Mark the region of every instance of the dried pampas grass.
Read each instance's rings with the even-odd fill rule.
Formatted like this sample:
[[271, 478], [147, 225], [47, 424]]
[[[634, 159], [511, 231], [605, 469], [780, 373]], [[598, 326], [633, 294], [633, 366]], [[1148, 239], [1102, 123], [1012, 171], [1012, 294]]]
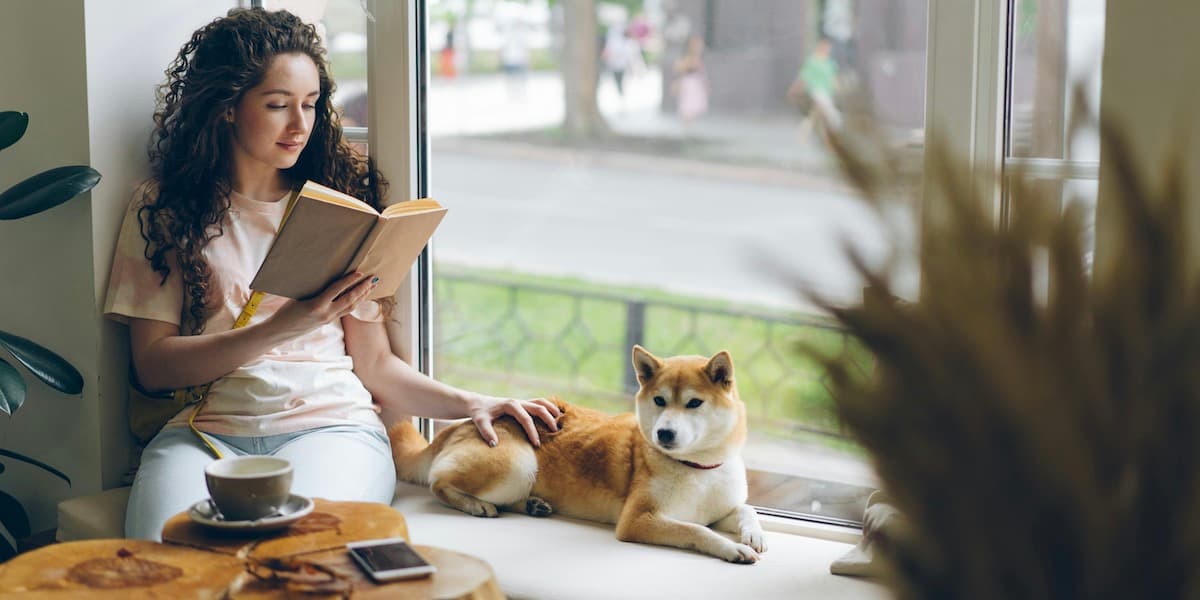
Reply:
[[[921, 293], [917, 302], [869, 302], [854, 308], [825, 307], [872, 351], [877, 362], [874, 377], [866, 381], [852, 366], [829, 360], [836, 406], [845, 428], [871, 455], [883, 485], [904, 518], [904, 526], [887, 529], [875, 549], [889, 570], [888, 584], [899, 598], [1090, 598], [1197, 598], [1200, 594], [1200, 296], [1188, 257], [1193, 252], [1185, 212], [1181, 152], [1153, 185], [1140, 175], [1128, 145], [1113, 127], [1102, 126], [1103, 149], [1119, 192], [1109, 197], [1103, 267], [1090, 279], [1081, 238], [1083, 215], [1077, 209], [1058, 211], [1058, 197], [1043, 197], [1018, 178], [1011, 184], [1011, 214], [1004, 226], [978, 201], [966, 168], [945, 155], [936, 141], [927, 149], [937, 156], [924, 184], [935, 202], [920, 234]], [[866, 160], [839, 143], [846, 173], [871, 199], [884, 197], [895, 172], [886, 160]], [[886, 276], [853, 255], [868, 284], [867, 298], [893, 298]], [[1044, 265], [1050, 282], [1045, 295], [1037, 293], [1039, 264]]]

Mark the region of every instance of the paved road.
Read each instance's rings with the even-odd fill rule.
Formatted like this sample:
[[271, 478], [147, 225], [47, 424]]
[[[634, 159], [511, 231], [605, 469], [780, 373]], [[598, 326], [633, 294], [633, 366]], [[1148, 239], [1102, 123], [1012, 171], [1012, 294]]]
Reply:
[[858, 301], [862, 285], [850, 271], [839, 243], [842, 238], [852, 239], [877, 260], [886, 250], [882, 230], [870, 210], [843, 192], [820, 187], [763, 184], [737, 179], [655, 172], [654, 167], [631, 169], [612, 165], [574, 163], [570, 160], [477, 155], [440, 150], [436, 138], [432, 145], [431, 194], [452, 209], [435, 240], [438, 260], [536, 273], [584, 277], [609, 283], [651, 286], [673, 291], [785, 307], [802, 306], [792, 281], [771, 272], [763, 256], [804, 277], [825, 294], [845, 302]]

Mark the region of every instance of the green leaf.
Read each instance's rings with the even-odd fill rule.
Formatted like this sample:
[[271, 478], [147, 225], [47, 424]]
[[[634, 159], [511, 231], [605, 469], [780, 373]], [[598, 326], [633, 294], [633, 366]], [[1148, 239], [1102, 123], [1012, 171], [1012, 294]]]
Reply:
[[47, 464], [15, 452], [0, 448], [0, 455], [24, 462], [42, 469], [53, 475], [58, 477], [66, 482], [70, 487], [71, 481], [67, 475], [53, 467]]
[[0, 522], [15, 539], [22, 539], [30, 536], [31, 528], [28, 516], [20, 501], [5, 492], [0, 491]]
[[55, 353], [25, 338], [2, 331], [0, 331], [0, 345], [7, 349], [11, 355], [39, 379], [56, 390], [68, 394], [80, 394], [84, 385], [81, 374], [67, 361]]
[[6, 361], [0, 358], [0, 411], [10, 415], [14, 413], [23, 403], [26, 395], [27, 387], [19, 372]]
[[0, 150], [9, 147], [20, 139], [24, 134], [27, 128], [29, 120], [28, 114], [14, 111], [4, 111], [0, 113]]
[[47, 210], [65, 202], [92, 188], [99, 182], [101, 175], [89, 166], [75, 165], [51, 169], [30, 177], [0, 194], [0, 220], [14, 220]]

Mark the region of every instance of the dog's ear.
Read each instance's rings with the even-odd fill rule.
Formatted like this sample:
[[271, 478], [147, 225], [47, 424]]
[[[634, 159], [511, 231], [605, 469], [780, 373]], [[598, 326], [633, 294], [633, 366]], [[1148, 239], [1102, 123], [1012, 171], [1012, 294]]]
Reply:
[[663, 362], [648, 351], [643, 348], [639, 345], [634, 345], [632, 353], [632, 359], [635, 372], [640, 383], [645, 383], [655, 375], [663, 367]]
[[731, 357], [728, 352], [723, 350], [712, 357], [705, 367], [705, 371], [713, 383], [727, 387], [732, 384], [733, 378], [733, 365]]

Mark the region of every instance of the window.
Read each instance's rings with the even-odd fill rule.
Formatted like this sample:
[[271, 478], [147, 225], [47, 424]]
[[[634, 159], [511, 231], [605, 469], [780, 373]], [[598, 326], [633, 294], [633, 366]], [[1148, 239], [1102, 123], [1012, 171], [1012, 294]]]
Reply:
[[1005, 169], [1022, 172], [1039, 179], [1035, 184], [1051, 197], [1060, 198], [1060, 208], [1070, 203], [1082, 203], [1091, 217], [1086, 241], [1092, 247], [1088, 254], [1089, 262], [1094, 249], [1094, 225], [1100, 145], [1094, 124], [1074, 124], [1076, 116], [1072, 96], [1077, 88], [1083, 95], [1087, 112], [1093, 117], [1099, 113], [1102, 53], [1104, 36], [1105, 0], [1053, 0], [1049, 1], [1015, 0], [1009, 8], [1013, 13], [1007, 36], [1008, 79], [1006, 93]]
[[[435, 361], [438, 377], [459, 386], [519, 397], [559, 394], [566, 400], [612, 412], [633, 411], [630, 347], [637, 342], [658, 355], [732, 353], [741, 397], [749, 409], [751, 437], [744, 453], [750, 472], [751, 503], [786, 514], [810, 514], [840, 522], [858, 521], [875, 481], [861, 451], [840, 434], [819, 367], [793, 350], [797, 340], [853, 358], [868, 371], [869, 359], [821, 314], [801, 302], [793, 279], [773, 272], [763, 256], [782, 261], [821, 293], [845, 304], [860, 301], [862, 287], [842, 255], [843, 235], [883, 256], [881, 227], [842, 179], [824, 139], [824, 129], [850, 116], [854, 92], [866, 92], [896, 146], [919, 156], [923, 137], [927, 22], [925, 0], [889, 0], [885, 2], [728, 0], [526, 2], [429, 0], [428, 38], [432, 71], [429, 87], [430, 193], [452, 210], [437, 237], [435, 253]], [[803, 71], [804, 90], [791, 87]]]
[[[1092, 103], [1098, 96], [1099, 47], [1103, 30], [1103, 1], [968, 0], [961, 2], [818, 0], [575, 0], [426, 0], [404, 10], [380, 5], [367, 17], [358, 1], [329, 1], [326, 31], [335, 31], [334, 7], [342, 3], [366, 16], [367, 54], [390, 57], [373, 74], [391, 87], [370, 90], [382, 115], [401, 114], [402, 127], [370, 123], [374, 143], [396, 145], [389, 176], [416, 195], [427, 175], [430, 194], [452, 209], [436, 240], [432, 353], [416, 353], [442, 379], [464, 387], [513, 396], [559, 394], [570, 401], [615, 412], [632, 410], [629, 347], [638, 342], [659, 355], [732, 351], [753, 434], [746, 451], [753, 503], [767, 511], [847, 523], [859, 520], [874, 478], [862, 452], [838, 433], [819, 369], [792, 351], [796, 339], [850, 357], [869, 371], [869, 361], [853, 342], [797, 298], [796, 282], [771, 270], [762, 257], [775, 257], [822, 294], [847, 303], [860, 301], [861, 289], [841, 255], [843, 236], [883, 257], [880, 229], [838, 176], [821, 131], [863, 107], [846, 101], [858, 89], [887, 128], [891, 144], [920, 162], [925, 138], [936, 133], [979, 168], [1020, 167], [1058, 186], [1064, 198], [1095, 198], [1096, 143], [1066, 136], [1071, 117], [1065, 80], [1088, 79]], [[342, 90], [356, 89], [346, 61], [332, 54]], [[915, 231], [916, 214], [903, 210], [889, 216], [901, 231]], [[896, 273], [900, 287], [916, 290], [917, 271], [912, 267]], [[354, 16], [335, 29], [350, 32], [361, 23]], [[1056, 58], [1059, 71], [1046, 71], [1047, 55]], [[804, 90], [791, 86], [804, 69]], [[415, 289], [427, 286], [428, 268]]]

